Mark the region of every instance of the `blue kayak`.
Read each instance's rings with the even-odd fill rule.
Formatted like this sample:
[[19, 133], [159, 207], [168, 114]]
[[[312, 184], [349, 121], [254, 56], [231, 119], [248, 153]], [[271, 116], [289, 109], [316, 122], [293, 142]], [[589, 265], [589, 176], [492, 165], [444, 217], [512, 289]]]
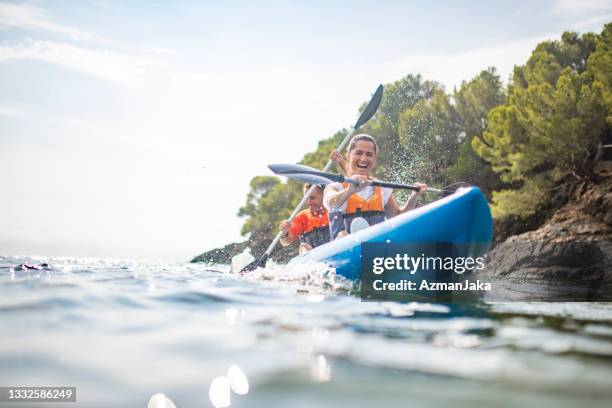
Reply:
[[472, 243], [475, 253], [469, 255], [481, 255], [492, 239], [493, 229], [493, 222], [488, 204], [482, 192], [476, 187], [467, 187], [449, 196], [357, 232], [318, 247], [293, 259], [289, 265], [307, 262], [319, 262], [335, 268], [336, 273], [352, 280], [359, 279], [361, 263], [361, 244], [366, 242], [385, 243], [435, 243], [440, 242], [461, 244], [462, 248], [469, 248]]

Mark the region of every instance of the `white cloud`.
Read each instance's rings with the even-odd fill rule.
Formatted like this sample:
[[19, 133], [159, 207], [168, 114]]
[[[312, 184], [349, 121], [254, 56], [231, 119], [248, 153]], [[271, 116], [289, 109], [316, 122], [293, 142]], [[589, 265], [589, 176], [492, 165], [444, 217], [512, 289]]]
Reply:
[[171, 56], [173, 57], [177, 55], [176, 51], [171, 49], [162, 47], [155, 46], [150, 48], [151, 51], [155, 53], [159, 54], [163, 56]]
[[61, 66], [68, 69], [87, 74], [100, 78], [133, 86], [141, 86], [149, 70], [161, 65], [151, 60], [127, 55], [107, 50], [89, 49], [69, 44], [46, 41], [31, 41], [26, 43], [10, 46], [0, 46], [0, 62], [29, 59], [43, 61]]
[[605, 12], [612, 10], [612, 0], [557, 0], [553, 7], [553, 11], [559, 14], [580, 15]]
[[59, 34], [66, 35], [75, 40], [104, 42], [104, 40], [97, 36], [82, 30], [76, 28], [55, 23], [45, 10], [39, 7], [29, 4], [0, 3], [0, 28], [15, 28], [36, 31], [40, 31]]
[[608, 14], [591, 17], [581, 20], [575, 22], [571, 24], [572, 29], [580, 31], [593, 31], [598, 32], [602, 30], [604, 24], [612, 21], [612, 13], [608, 13]]
[[0, 115], [9, 116], [14, 116], [18, 117], [25, 116], [29, 113], [28, 112], [18, 109], [8, 107], [0, 105]]
[[396, 80], [407, 73], [421, 74], [424, 78], [441, 82], [449, 90], [459, 86], [463, 80], [469, 80], [488, 67], [493, 66], [497, 68], [502, 80], [506, 81], [511, 73], [514, 66], [522, 64], [528, 59], [532, 51], [539, 42], [559, 36], [551, 35], [540, 37], [507, 42], [491, 46], [477, 48], [454, 54], [419, 54], [406, 57], [388, 64], [385, 79], [389, 81]]

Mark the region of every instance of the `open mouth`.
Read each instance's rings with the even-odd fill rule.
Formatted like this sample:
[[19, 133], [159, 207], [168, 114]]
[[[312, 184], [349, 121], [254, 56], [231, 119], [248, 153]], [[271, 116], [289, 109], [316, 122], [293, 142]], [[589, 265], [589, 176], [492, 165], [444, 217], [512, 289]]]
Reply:
[[366, 164], [361, 164], [357, 163], [356, 166], [357, 168], [362, 169], [367, 169], [368, 167], [368, 165]]

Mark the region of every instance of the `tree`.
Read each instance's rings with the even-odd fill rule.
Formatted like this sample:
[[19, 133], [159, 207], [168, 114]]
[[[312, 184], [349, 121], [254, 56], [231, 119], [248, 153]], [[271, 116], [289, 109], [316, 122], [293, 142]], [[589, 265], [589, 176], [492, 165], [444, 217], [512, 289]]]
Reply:
[[412, 107], [405, 110], [399, 117], [399, 139], [409, 156], [406, 165], [406, 170], [413, 180], [421, 180], [431, 184], [448, 184], [446, 179], [442, 175], [443, 170], [455, 163], [459, 145], [465, 136], [458, 113], [447, 96], [442, 89], [437, 89], [429, 100], [421, 99]]
[[589, 177], [593, 165], [592, 158], [603, 133], [607, 111], [603, 99], [604, 87], [593, 80], [593, 74], [586, 69], [589, 55], [595, 48], [597, 37], [589, 33], [580, 37], [574, 33], [564, 33], [560, 41], [548, 41], [538, 45], [525, 66], [515, 68], [509, 92], [508, 104], [494, 109], [489, 113], [487, 130], [479, 137], [473, 139], [472, 145], [477, 154], [492, 165], [503, 181], [514, 184], [518, 188], [514, 190], [503, 190], [493, 194], [493, 213], [496, 218], [510, 216], [525, 218], [534, 214], [555, 185], [570, 174], [577, 178]]
[[593, 77], [594, 83], [602, 88], [604, 102], [607, 108], [607, 129], [606, 133], [608, 138], [610, 138], [610, 128], [612, 128], [612, 38], [612, 23], [608, 23], [599, 37], [596, 43], [595, 51], [589, 56], [588, 61], [587, 68]]
[[415, 160], [415, 156], [400, 142], [400, 117], [406, 110], [411, 108], [421, 101], [429, 100], [440, 87], [437, 82], [423, 79], [420, 75], [409, 75], [391, 84], [385, 85], [385, 90], [381, 104], [376, 114], [363, 128], [364, 132], [374, 135], [380, 148], [377, 163], [378, 168], [376, 173], [378, 177], [399, 182], [415, 182], [414, 176], [411, 171], [411, 162]]
[[472, 140], [477, 137], [481, 137], [488, 125], [488, 114], [492, 109], [506, 102], [506, 97], [502, 82], [495, 68], [491, 67], [484, 70], [469, 82], [463, 82], [458, 90], [453, 93], [454, 105], [461, 122], [461, 126], [464, 137], [459, 146], [455, 163], [445, 171], [445, 178], [451, 182], [459, 180], [468, 182], [478, 186], [487, 194], [500, 186], [500, 179], [491, 168], [491, 166], [477, 155], [472, 148]]
[[490, 110], [504, 102], [505, 98], [502, 83], [493, 67], [483, 71], [469, 82], [464, 81], [459, 90], [455, 90], [452, 95], [447, 95], [442, 88], [436, 89], [430, 98], [418, 100], [412, 107], [408, 107], [399, 117], [399, 139], [408, 156], [405, 166], [411, 177], [431, 184], [444, 185], [459, 181], [466, 181], [479, 186], [487, 192], [499, 185], [499, 180], [488, 164], [474, 153], [471, 146], [471, 139], [481, 135], [487, 125], [487, 115]]

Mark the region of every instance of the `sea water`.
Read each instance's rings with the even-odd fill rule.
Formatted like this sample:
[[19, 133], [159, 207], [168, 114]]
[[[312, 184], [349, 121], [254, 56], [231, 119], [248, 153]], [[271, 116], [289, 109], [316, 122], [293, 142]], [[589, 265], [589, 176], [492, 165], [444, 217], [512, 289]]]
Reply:
[[[76, 386], [77, 403], [17, 403], [12, 406], [97, 407], [189, 407], [285, 407], [526, 406], [550, 407], [609, 406], [612, 399], [612, 305], [593, 303], [519, 303], [450, 305], [426, 303], [390, 303], [362, 302], [354, 293], [353, 285], [328, 270], [305, 266], [296, 271], [273, 265], [241, 277], [224, 265], [170, 264], [71, 258], [0, 257], [0, 386]], [[19, 264], [49, 262], [53, 268], [36, 270], [14, 268]]]

